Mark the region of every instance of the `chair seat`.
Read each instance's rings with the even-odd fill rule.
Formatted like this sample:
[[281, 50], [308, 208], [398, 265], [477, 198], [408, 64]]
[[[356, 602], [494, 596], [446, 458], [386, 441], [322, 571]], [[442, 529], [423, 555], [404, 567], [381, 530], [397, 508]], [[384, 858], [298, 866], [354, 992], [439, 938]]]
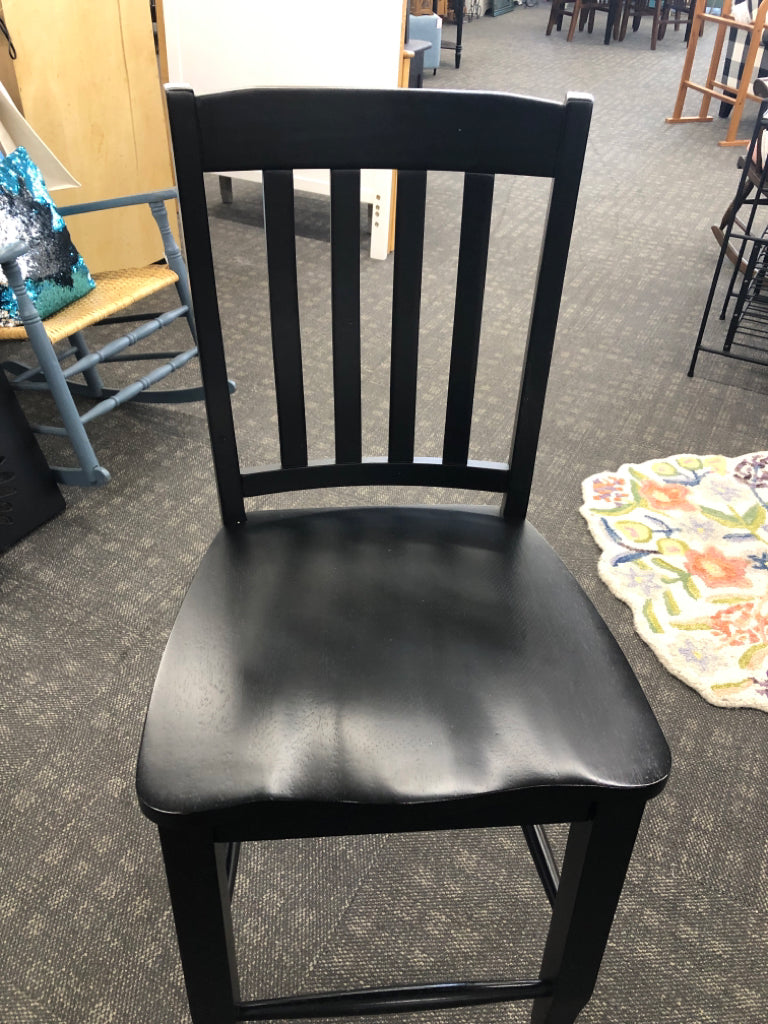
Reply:
[[[97, 286], [81, 298], [48, 318], [44, 322], [46, 332], [52, 343], [69, 337], [77, 331], [87, 328], [178, 281], [178, 276], [167, 264], [154, 264], [143, 268], [134, 268], [100, 273], [92, 275]], [[0, 329], [0, 341], [23, 340], [28, 337], [24, 325]]]
[[276, 821], [289, 805], [295, 834], [301, 834], [301, 804], [332, 833], [370, 816], [384, 827], [393, 824], [385, 809], [399, 807], [397, 823], [406, 828], [405, 815], [439, 824], [453, 801], [497, 803], [502, 794], [545, 789], [571, 798], [577, 790], [662, 788], [668, 769], [668, 749], [625, 657], [570, 573], [529, 523], [507, 523], [490, 510], [454, 506], [297, 511], [256, 514], [243, 527], [221, 531], [206, 555], [179, 614], [156, 681], [139, 758], [138, 793], [144, 812], [164, 825], [233, 823], [244, 809], [253, 814], [265, 836], [280, 831]]

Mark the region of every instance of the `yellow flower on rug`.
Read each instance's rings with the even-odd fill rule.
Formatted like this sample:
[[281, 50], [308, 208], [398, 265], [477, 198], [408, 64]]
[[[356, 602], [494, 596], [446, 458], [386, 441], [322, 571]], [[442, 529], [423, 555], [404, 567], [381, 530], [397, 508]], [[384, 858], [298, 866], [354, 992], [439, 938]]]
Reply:
[[582, 482], [584, 504], [580, 510], [602, 552], [598, 564], [599, 575], [615, 595], [631, 607], [636, 629], [667, 669], [713, 704], [768, 709], [768, 451], [732, 458], [684, 454], [640, 464], [623, 465], [618, 471], [596, 474]]

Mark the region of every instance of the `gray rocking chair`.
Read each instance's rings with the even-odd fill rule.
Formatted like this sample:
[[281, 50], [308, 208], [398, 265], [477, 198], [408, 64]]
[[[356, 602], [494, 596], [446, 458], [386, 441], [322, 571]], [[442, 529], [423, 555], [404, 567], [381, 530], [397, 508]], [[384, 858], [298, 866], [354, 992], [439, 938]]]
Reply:
[[[22, 239], [0, 250], [0, 264], [16, 295], [23, 326], [0, 328], [0, 341], [29, 340], [36, 360], [30, 365], [7, 359], [2, 365], [16, 391], [50, 391], [64, 425], [32, 424], [35, 432], [69, 438], [78, 463], [76, 467], [52, 467], [57, 481], [66, 485], [99, 486], [109, 482], [110, 474], [99, 462], [86, 431], [86, 424], [128, 401], [175, 403], [202, 400], [202, 387], [195, 386], [172, 390], [150, 391], [151, 387], [197, 356], [197, 343], [186, 268], [181, 251], [170, 229], [165, 202], [176, 197], [175, 188], [149, 193], [63, 207], [58, 211], [65, 216], [147, 203], [161, 232], [166, 263], [93, 275], [97, 286], [85, 296], [42, 322], [27, 292], [17, 260], [28, 248]], [[181, 317], [187, 318], [193, 345], [182, 351], [123, 355], [123, 351]], [[135, 360], [156, 360], [160, 364], [145, 375], [118, 389], [104, 387], [97, 367], [99, 363]], [[180, 305], [164, 313], [119, 315], [135, 303], [173, 284], [177, 287]], [[95, 351], [90, 351], [83, 335], [85, 328], [102, 323], [138, 323], [133, 329]], [[74, 399], [79, 396], [95, 399], [97, 404], [80, 413]], [[85, 383], [72, 381], [81, 374]]]

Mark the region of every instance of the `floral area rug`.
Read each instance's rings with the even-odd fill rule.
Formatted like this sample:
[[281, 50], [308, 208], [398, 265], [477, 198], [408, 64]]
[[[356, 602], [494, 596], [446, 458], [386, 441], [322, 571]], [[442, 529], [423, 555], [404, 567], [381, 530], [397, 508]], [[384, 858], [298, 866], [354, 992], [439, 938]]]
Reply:
[[682, 454], [661, 460], [623, 466], [616, 472], [603, 472], [584, 480], [582, 513], [601, 551], [598, 572], [613, 593], [632, 608], [636, 629], [667, 669], [715, 705], [768, 709], [768, 451], [733, 458]]

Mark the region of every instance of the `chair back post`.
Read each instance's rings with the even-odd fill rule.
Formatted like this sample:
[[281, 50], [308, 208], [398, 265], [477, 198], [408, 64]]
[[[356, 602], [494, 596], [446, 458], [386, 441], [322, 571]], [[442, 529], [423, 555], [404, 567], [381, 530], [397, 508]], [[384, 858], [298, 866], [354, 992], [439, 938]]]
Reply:
[[524, 518], [527, 511], [557, 324], [592, 110], [591, 96], [569, 92], [564, 111], [565, 123], [552, 184], [547, 222], [537, 274], [533, 306], [519, 392], [510, 462], [508, 489], [501, 506], [505, 518]]
[[246, 520], [234, 424], [230, 400], [213, 264], [201, 159], [201, 146], [195, 96], [192, 89], [168, 85], [166, 89], [184, 238], [187, 244], [188, 270], [195, 302], [194, 315], [215, 473], [223, 523], [232, 527]]
[[165, 256], [169, 267], [178, 277], [177, 290], [183, 304], [188, 307], [187, 319], [193, 338], [197, 340], [196, 329], [192, 312], [192, 303], [187, 274], [186, 264], [181, 250], [171, 229], [168, 214], [164, 200], [158, 199], [149, 201], [149, 206], [161, 235]]

